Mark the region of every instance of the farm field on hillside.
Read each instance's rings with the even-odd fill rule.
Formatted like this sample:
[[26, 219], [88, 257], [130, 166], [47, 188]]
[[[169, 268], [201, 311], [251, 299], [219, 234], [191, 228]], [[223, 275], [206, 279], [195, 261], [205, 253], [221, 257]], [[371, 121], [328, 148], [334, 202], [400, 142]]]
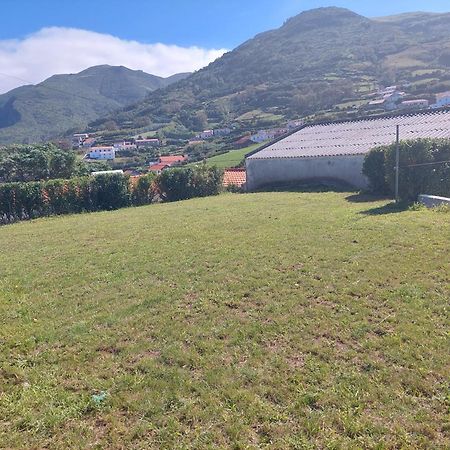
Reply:
[[[244, 159], [246, 155], [264, 144], [255, 144], [248, 147], [241, 149], [236, 150], [232, 150], [226, 153], [211, 157], [205, 160], [205, 164], [209, 166], [215, 166], [221, 168], [229, 168], [238, 166]], [[192, 163], [193, 164], [199, 164], [202, 162]]]
[[0, 448], [84, 448], [135, 449], [239, 448], [302, 449], [333, 448], [350, 449], [449, 448], [448, 393], [449, 366], [446, 310], [450, 293], [450, 214], [443, 212], [420, 210], [399, 211], [386, 206], [387, 201], [370, 201], [348, 193], [279, 193], [222, 196], [108, 212], [43, 219], [0, 227]]

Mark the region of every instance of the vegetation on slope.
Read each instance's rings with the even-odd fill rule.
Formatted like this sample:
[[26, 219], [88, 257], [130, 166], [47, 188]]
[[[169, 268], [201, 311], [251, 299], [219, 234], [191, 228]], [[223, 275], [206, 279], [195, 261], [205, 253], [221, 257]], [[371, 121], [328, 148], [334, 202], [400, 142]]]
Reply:
[[[260, 34], [186, 79], [165, 89], [151, 94], [145, 100], [115, 116], [92, 124], [93, 130], [112, 119], [121, 127], [136, 128], [136, 123], [146, 118], [152, 123], [167, 123], [175, 121], [192, 130], [199, 130], [206, 123], [229, 123], [255, 109], [271, 117], [286, 118], [304, 116], [341, 104], [353, 104], [380, 84], [423, 82], [417, 85], [411, 85], [410, 90], [415, 96], [450, 90], [450, 38], [448, 34], [450, 14], [417, 14], [389, 20], [371, 20], [341, 8], [322, 8], [303, 13], [289, 20], [279, 29]], [[427, 74], [416, 72], [427, 69]]]
[[181, 74], [165, 79], [139, 71], [134, 71], [124, 67], [102, 66], [95, 66], [76, 74], [66, 75], [56, 75], [35, 86], [26, 86], [20, 87], [0, 96], [0, 144], [40, 142], [60, 135], [70, 129], [77, 131], [83, 130], [88, 123], [113, 111], [141, 100], [150, 92], [178, 81], [188, 74]]
[[375, 202], [339, 194], [269, 193], [219, 197], [109, 212], [39, 220], [0, 228], [0, 343], [0, 448], [265, 448], [448, 448], [447, 389], [449, 361], [447, 349], [446, 309], [449, 296], [449, 215], [425, 210], [399, 212], [382, 201]]
[[210, 157], [206, 158], [204, 161], [192, 163], [188, 165], [196, 165], [200, 163], [204, 163], [209, 167], [216, 167], [224, 169], [227, 168], [237, 167], [243, 164], [246, 155], [260, 147], [263, 144], [256, 144], [240, 149], [232, 150]]

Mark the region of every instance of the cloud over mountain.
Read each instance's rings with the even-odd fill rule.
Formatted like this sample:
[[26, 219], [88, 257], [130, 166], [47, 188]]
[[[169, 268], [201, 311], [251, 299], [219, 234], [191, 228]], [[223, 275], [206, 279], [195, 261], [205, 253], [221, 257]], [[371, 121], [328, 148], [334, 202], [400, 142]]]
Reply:
[[0, 94], [28, 82], [36, 83], [40, 82], [54, 74], [65, 73], [76, 73], [88, 67], [102, 64], [119, 65], [164, 77], [177, 73], [195, 71], [205, 66], [219, 57], [227, 50], [223, 49], [208, 49], [197, 47], [183, 47], [158, 43], [146, 44], [135, 41], [123, 40], [114, 36], [80, 29], [55, 27], [43, 29], [20, 40], [6, 40], [0, 41]]

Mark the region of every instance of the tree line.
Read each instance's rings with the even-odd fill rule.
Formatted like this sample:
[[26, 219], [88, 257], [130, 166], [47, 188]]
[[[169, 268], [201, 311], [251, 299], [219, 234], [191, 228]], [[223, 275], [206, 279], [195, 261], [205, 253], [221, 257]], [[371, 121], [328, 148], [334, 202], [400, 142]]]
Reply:
[[93, 170], [107, 169], [108, 167], [104, 162], [88, 164], [78, 159], [74, 151], [64, 150], [60, 149], [52, 143], [39, 145], [13, 145], [0, 148], [0, 182], [24, 182], [55, 179], [66, 179], [71, 177], [88, 175]]

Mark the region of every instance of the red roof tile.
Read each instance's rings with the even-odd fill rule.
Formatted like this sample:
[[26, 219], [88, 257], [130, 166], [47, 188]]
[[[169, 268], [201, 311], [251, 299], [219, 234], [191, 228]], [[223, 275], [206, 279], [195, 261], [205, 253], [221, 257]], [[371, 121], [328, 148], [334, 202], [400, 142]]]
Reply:
[[235, 168], [231, 169], [225, 169], [224, 174], [223, 185], [226, 187], [230, 185], [235, 185], [240, 187], [246, 183], [246, 170], [244, 169], [238, 168]]
[[155, 164], [149, 167], [149, 169], [150, 171], [155, 172], [161, 171], [169, 167], [171, 167], [167, 164]]

